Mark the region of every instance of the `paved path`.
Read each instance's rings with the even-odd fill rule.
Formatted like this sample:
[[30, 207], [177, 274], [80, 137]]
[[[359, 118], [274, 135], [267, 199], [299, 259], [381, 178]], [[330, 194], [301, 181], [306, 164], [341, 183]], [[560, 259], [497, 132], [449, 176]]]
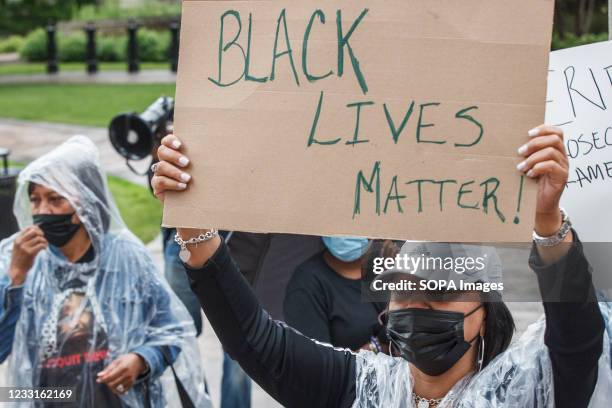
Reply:
[[31, 83], [75, 83], [98, 84], [120, 84], [127, 83], [131, 84], [158, 83], [175, 83], [176, 79], [176, 74], [168, 70], [143, 70], [136, 74], [131, 74], [124, 71], [104, 71], [91, 75], [83, 71], [72, 71], [60, 72], [52, 75], [46, 74], [32, 74], [0, 75], [0, 84]]
[[17, 53], [0, 53], [0, 63], [15, 63], [19, 62], [19, 54]]
[[[132, 173], [125, 165], [125, 160], [113, 148], [108, 137], [108, 130], [104, 128], [57, 124], [42, 122], [32, 122], [10, 119], [0, 119], [0, 147], [11, 149], [11, 160], [27, 163], [40, 156], [74, 135], [83, 135], [89, 137], [98, 147], [100, 151], [100, 159], [104, 168], [108, 173], [142, 185], [146, 185], [146, 179]], [[135, 164], [138, 169], [146, 169], [148, 163], [146, 160]]]

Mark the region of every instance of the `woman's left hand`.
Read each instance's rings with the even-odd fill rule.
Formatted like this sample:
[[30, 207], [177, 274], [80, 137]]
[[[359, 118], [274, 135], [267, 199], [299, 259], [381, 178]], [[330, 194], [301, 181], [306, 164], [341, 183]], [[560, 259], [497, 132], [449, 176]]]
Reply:
[[535, 231], [541, 236], [551, 236], [559, 230], [562, 222], [559, 206], [560, 199], [567, 183], [569, 171], [569, 164], [563, 139], [563, 130], [557, 127], [542, 125], [529, 131], [530, 141], [518, 149], [518, 154], [526, 158], [516, 168], [528, 176], [539, 180], [538, 187], [535, 223]]
[[143, 358], [139, 355], [135, 353], [131, 353], [120, 356], [113, 361], [102, 371], [98, 373], [97, 383], [105, 383], [113, 393], [120, 395], [128, 391], [133, 385], [138, 377], [146, 371], [146, 365]]

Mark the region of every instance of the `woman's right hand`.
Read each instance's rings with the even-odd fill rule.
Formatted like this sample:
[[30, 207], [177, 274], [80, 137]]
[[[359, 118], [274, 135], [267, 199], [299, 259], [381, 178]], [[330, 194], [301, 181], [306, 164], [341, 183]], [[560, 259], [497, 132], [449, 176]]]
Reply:
[[[157, 151], [159, 162], [154, 165], [154, 175], [151, 180], [151, 185], [155, 196], [163, 203], [165, 199], [165, 193], [169, 191], [174, 191], [178, 192], [186, 190], [192, 178], [187, 171], [190, 164], [190, 159], [181, 153], [182, 143], [177, 137], [171, 134], [166, 136], [162, 139], [161, 144]], [[213, 239], [198, 245], [187, 247], [190, 251], [191, 255], [187, 263], [190, 267], [199, 268], [212, 256], [220, 244], [220, 240], [218, 236]], [[182, 228], [177, 228], [177, 232], [183, 240], [187, 240], [193, 237], [196, 237], [205, 231], [204, 229]]]
[[185, 171], [191, 162], [181, 151], [182, 143], [178, 138], [171, 134], [163, 138], [157, 152], [159, 162], [154, 165], [155, 167], [154, 175], [151, 181], [152, 188], [155, 196], [163, 203], [166, 191], [183, 191], [187, 189], [188, 184], [191, 180], [191, 175]]
[[47, 248], [48, 244], [43, 232], [37, 225], [33, 225], [26, 228], [18, 234], [14, 242], [9, 271], [9, 277], [11, 280], [11, 286], [19, 286], [26, 280], [27, 274], [32, 267], [35, 259], [39, 252]]

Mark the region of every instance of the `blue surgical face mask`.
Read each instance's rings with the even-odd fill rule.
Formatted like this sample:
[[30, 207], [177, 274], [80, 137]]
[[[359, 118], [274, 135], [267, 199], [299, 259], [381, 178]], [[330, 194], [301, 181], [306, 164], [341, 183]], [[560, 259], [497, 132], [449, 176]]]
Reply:
[[362, 257], [366, 252], [369, 246], [369, 240], [365, 238], [337, 237], [322, 237], [323, 242], [332, 255], [342, 261], [347, 262], [352, 262]]

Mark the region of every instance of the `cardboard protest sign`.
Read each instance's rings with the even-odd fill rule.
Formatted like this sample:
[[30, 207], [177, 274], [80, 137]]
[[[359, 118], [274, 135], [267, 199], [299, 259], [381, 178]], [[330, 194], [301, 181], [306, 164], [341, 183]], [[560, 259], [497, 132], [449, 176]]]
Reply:
[[301, 1], [183, 1], [180, 59], [176, 93], [175, 132], [185, 143], [187, 155], [191, 156], [193, 180], [188, 192], [167, 196], [164, 225], [192, 227], [218, 227], [231, 230], [454, 241], [528, 241], [532, 227], [535, 183], [520, 176], [515, 167], [520, 160], [515, 150], [527, 140], [527, 130], [543, 123], [553, 7], [553, 0], [477, 0], [455, 1], [439, 0]]
[[547, 123], [556, 124], [564, 130], [566, 148], [570, 163], [570, 174], [567, 188], [562, 198], [562, 206], [567, 210], [583, 241], [596, 242], [612, 242], [612, 49], [612, 41], [551, 52], [546, 115]]

